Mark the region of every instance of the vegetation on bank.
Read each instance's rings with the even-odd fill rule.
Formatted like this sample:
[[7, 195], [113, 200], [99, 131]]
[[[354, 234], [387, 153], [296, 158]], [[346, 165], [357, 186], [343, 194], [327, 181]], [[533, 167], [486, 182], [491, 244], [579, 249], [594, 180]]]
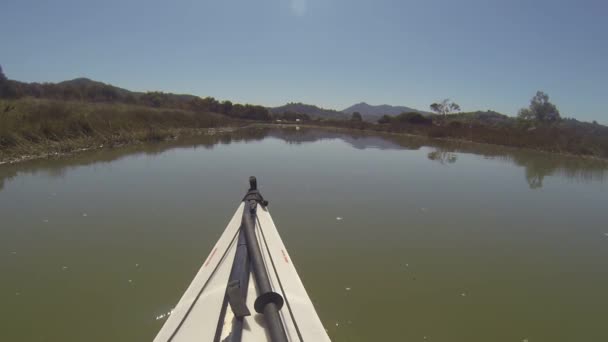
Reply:
[[434, 117], [428, 118], [421, 116], [417, 113], [406, 113], [393, 118], [382, 117], [381, 123], [375, 124], [366, 122], [348, 121], [312, 121], [314, 125], [355, 129], [373, 131], [427, 136], [431, 138], [451, 139], [539, 150], [544, 151], [608, 159], [608, 127], [596, 124], [580, 122], [574, 119], [565, 119], [552, 124], [522, 121], [514, 118], [504, 118], [491, 113], [483, 112], [464, 113], [443, 119]]
[[245, 104], [234, 104], [229, 101], [221, 102], [211, 97], [202, 98], [190, 95], [181, 95], [158, 92], [138, 93], [86, 79], [79, 79], [58, 83], [26, 83], [6, 79], [0, 67], [0, 162], [8, 160], [18, 160], [25, 155], [31, 157], [65, 152], [102, 145], [120, 145], [137, 141], [156, 141], [170, 139], [179, 135], [198, 134], [203, 129], [221, 126], [239, 126], [246, 120], [269, 121], [272, 117], [264, 106]]
[[99, 144], [122, 144], [134, 141], [163, 140], [190, 131], [222, 126], [239, 126], [249, 121], [264, 122], [297, 122], [315, 125], [427, 136], [433, 138], [446, 138], [603, 158], [608, 158], [608, 127], [597, 124], [562, 118], [557, 107], [550, 102], [546, 94], [539, 92], [533, 97], [529, 106], [521, 110], [517, 118], [509, 117], [492, 111], [461, 113], [459, 105], [447, 99], [429, 106], [437, 115], [423, 115], [417, 112], [407, 112], [394, 116], [384, 115], [375, 123], [364, 121], [358, 111], [343, 119], [325, 119], [294, 111], [301, 106], [291, 106], [288, 110], [272, 113], [265, 107], [217, 100], [213, 98], [157, 92], [135, 92], [86, 79], [79, 79], [58, 83], [25, 83], [7, 79], [0, 68], [0, 161], [24, 154], [39, 154], [72, 150]]
[[453, 139], [539, 150], [544, 151], [594, 157], [608, 159], [608, 127], [594, 123], [581, 122], [575, 119], [562, 118], [556, 106], [549, 101], [548, 95], [539, 91], [532, 99], [528, 107], [521, 110], [517, 118], [510, 117], [492, 111], [449, 114], [460, 107], [447, 100], [431, 105], [431, 109], [441, 114], [426, 116], [413, 112], [405, 113], [395, 116], [383, 115], [376, 124], [354, 120], [348, 121], [335, 121], [313, 122], [318, 125], [407, 134], [427, 136], [433, 138]]
[[79, 102], [121, 104], [153, 108], [179, 110], [201, 113], [219, 113], [235, 119], [256, 120], [266, 121], [271, 119], [271, 115], [268, 109], [259, 105], [233, 103], [229, 101], [219, 101], [212, 97], [206, 97], [202, 98], [197, 96], [157, 92], [135, 92], [83, 78], [57, 83], [26, 83], [7, 79], [0, 66], [0, 98], [13, 99], [29, 98]]
[[21, 155], [41, 155], [49, 153], [61, 153], [83, 148], [102, 145], [120, 145], [140, 141], [157, 141], [164, 140], [186, 133], [184, 129], [195, 131], [214, 127], [238, 125], [237, 121], [225, 115], [176, 109], [153, 108], [135, 105], [82, 102], [27, 98], [13, 100], [0, 100], [0, 159], [14, 159]]

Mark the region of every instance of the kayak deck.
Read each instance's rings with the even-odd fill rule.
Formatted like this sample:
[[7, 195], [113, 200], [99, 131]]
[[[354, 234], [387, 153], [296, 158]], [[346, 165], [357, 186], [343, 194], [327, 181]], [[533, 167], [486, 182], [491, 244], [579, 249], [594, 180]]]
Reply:
[[[184, 341], [225, 341], [230, 335], [234, 318], [230, 305], [226, 306], [226, 313], [223, 319], [221, 313], [226, 294], [226, 289], [234, 258], [245, 204], [241, 203], [228, 225], [188, 288], [156, 337], [153, 342]], [[255, 227], [256, 235], [273, 292], [280, 294], [286, 302], [279, 313], [288, 341], [330, 341], [326, 332], [302, 283], [266, 207], [258, 206]], [[270, 341], [263, 316], [253, 310], [255, 300], [259, 294], [251, 271], [247, 291], [246, 304], [253, 314], [243, 318], [242, 341]]]

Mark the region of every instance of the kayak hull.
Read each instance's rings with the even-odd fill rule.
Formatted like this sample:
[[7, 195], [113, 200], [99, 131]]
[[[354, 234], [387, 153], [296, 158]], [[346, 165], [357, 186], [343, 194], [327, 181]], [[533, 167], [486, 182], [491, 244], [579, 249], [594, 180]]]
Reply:
[[[235, 318], [229, 304], [222, 320], [221, 310], [224, 305], [226, 289], [236, 251], [244, 205], [242, 202], [221, 236], [202, 265], [194, 279], [153, 341], [162, 342], [174, 341], [178, 342], [203, 341], [225, 340], [231, 333]], [[288, 341], [330, 341], [326, 332], [306, 291], [272, 219], [267, 207], [258, 206], [255, 232], [273, 292], [280, 294], [284, 300], [284, 304], [279, 313]], [[252, 314], [243, 318], [242, 341], [270, 341], [263, 316], [254, 311], [254, 303], [259, 294], [251, 272], [247, 290], [246, 304]]]

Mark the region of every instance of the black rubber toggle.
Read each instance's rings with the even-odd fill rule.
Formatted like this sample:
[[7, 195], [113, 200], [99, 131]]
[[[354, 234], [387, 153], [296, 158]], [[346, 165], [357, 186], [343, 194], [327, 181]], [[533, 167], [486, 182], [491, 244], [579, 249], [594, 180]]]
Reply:
[[[264, 199], [257, 188], [257, 181], [256, 177], [252, 176], [251, 176], [249, 180], [250, 184], [250, 188], [243, 200], [244, 201], [248, 202], [249, 201], [254, 201], [258, 203], [264, 207], [268, 206], [269, 202], [265, 200]], [[252, 210], [254, 206], [255, 205], [252, 205]]]
[[279, 294], [275, 292], [268, 292], [261, 295], [255, 300], [254, 304], [254, 308], [256, 312], [260, 313], [264, 313], [264, 307], [269, 303], [275, 303], [277, 310], [281, 309], [284, 303], [283, 297]]

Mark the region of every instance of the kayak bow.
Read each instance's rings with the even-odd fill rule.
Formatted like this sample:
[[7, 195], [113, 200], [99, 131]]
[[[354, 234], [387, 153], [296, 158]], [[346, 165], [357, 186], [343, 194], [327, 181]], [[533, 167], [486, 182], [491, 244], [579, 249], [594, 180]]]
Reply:
[[328, 336], [300, 279], [268, 211], [266, 202], [260, 194], [255, 177], [250, 177], [250, 188], [238, 209], [190, 285], [155, 338], [153, 342], [184, 341], [227, 341], [231, 342], [270, 341], [274, 342], [295, 341], [330, 341]]

